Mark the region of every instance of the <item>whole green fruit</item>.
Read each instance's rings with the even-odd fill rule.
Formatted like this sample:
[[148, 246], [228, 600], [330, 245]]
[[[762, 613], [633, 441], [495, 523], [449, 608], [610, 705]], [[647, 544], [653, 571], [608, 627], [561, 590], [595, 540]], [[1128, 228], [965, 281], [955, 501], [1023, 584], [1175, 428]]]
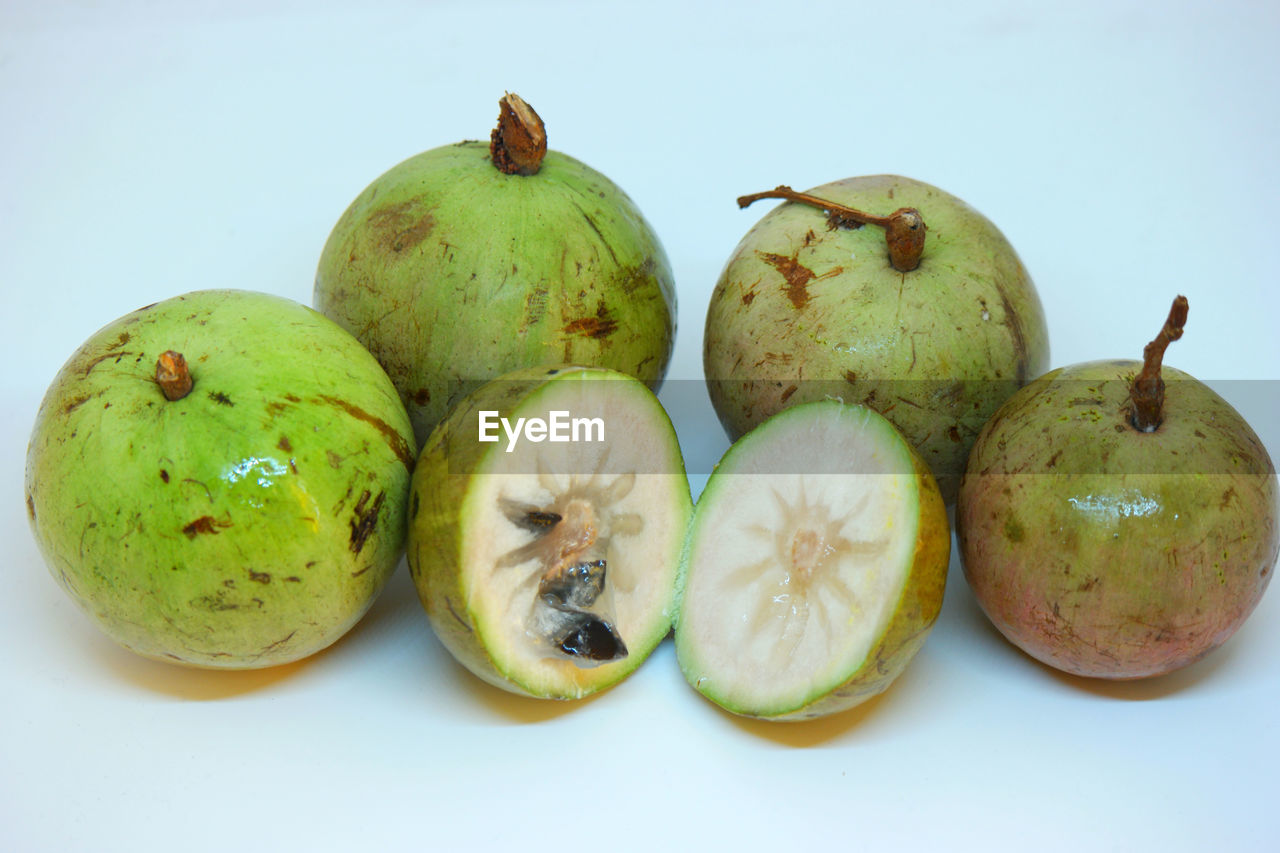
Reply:
[[631, 200], [607, 178], [571, 157], [546, 149], [540, 119], [516, 95], [503, 98], [501, 122], [491, 144], [464, 142], [427, 151], [396, 166], [368, 186], [343, 214], [324, 247], [316, 277], [314, 305], [352, 333], [375, 355], [399, 390], [421, 443], [457, 400], [486, 380], [520, 367], [562, 363], [609, 367], [637, 377], [655, 390], [664, 377], [674, 341], [677, 299], [668, 260], [657, 238]]
[[[1047, 369], [1049, 349], [1044, 315], [1034, 285], [1011, 245], [991, 222], [959, 199], [923, 182], [885, 175], [841, 180], [798, 195], [785, 187], [738, 200], [744, 206], [762, 197], [787, 199], [749, 230], [728, 262], [715, 289], [706, 318], [703, 364], [712, 401], [730, 437], [734, 440], [785, 407], [827, 398], [866, 405], [887, 417], [917, 450], [937, 477], [944, 499], [952, 501], [972, 443], [984, 423], [1013, 391]], [[882, 218], [861, 215], [860, 210], [894, 210], [896, 214]]]
[[1076, 675], [1124, 680], [1159, 675], [1190, 664], [1227, 640], [1254, 609], [1269, 582], [1280, 544], [1276, 474], [1265, 448], [1245, 420], [1214, 391], [1179, 370], [1158, 370], [1165, 343], [1180, 334], [1182, 320], [1175, 317], [1148, 351], [1147, 365], [1132, 361], [1098, 361], [1054, 370], [1020, 391], [1001, 408], [977, 440], [960, 492], [956, 519], [965, 575], [984, 612], [1010, 641], [1044, 663]]
[[58, 372], [39, 409], [26, 460], [26, 502], [35, 537], [54, 578], [112, 639], [144, 656], [204, 667], [255, 668], [297, 660], [334, 643], [366, 612], [400, 558], [406, 530], [405, 507], [416, 447], [407, 416], [384, 372], [357, 341], [319, 313], [289, 300], [243, 291], [201, 291], [142, 308], [97, 331]]

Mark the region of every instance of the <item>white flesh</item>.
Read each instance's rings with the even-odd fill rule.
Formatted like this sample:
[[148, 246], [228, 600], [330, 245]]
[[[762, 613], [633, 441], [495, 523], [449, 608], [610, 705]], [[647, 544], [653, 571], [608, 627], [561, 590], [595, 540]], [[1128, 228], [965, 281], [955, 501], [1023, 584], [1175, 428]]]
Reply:
[[824, 415], [786, 418], [758, 429], [720, 467], [697, 506], [678, 635], [682, 655], [704, 692], [731, 709], [762, 715], [791, 711], [830, 691], [854, 675], [884, 631], [902, 591], [916, 546], [918, 494], [906, 447], [886, 423], [859, 410], [824, 408]]
[[[508, 417], [548, 418], [551, 410], [569, 411], [573, 417], [602, 418], [605, 442], [533, 443], [522, 438], [511, 453], [505, 452], [505, 437], [486, 458], [463, 513], [467, 604], [495, 664], [509, 677], [536, 692], [559, 690], [566, 684], [588, 685], [612, 679], [609, 668], [635, 666], [666, 634], [671, 621], [675, 578], [688, 518], [688, 487], [674, 434], [660, 406], [639, 383], [602, 379], [578, 381], [570, 376], [549, 384]], [[613, 613], [612, 625], [629, 649], [629, 660], [584, 667], [554, 650], [532, 628], [531, 615], [538, 602], [538, 584], [554, 551], [565, 539], [557, 533], [540, 536], [512, 522], [509, 506], [525, 506], [565, 514], [570, 498], [576, 499], [575, 515], [588, 513], [596, 545], [580, 554], [606, 558], [606, 588], [597, 606]]]

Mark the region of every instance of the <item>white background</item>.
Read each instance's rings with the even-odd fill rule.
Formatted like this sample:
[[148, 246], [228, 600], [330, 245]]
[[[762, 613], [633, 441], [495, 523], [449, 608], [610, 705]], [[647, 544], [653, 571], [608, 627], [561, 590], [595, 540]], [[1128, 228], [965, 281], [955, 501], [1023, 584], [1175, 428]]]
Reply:
[[[628, 682], [581, 704], [537, 703], [492, 690], [456, 666], [432, 636], [403, 566], [361, 626], [325, 654], [268, 672], [208, 673], [139, 660], [102, 636], [53, 583], [34, 548], [20, 494], [25, 448], [39, 398], [60, 365], [93, 330], [143, 304], [202, 287], [246, 287], [310, 301], [315, 264], [328, 231], [351, 199], [383, 170], [420, 150], [488, 135], [503, 90], [519, 91], [547, 121], [551, 145], [603, 171], [628, 191], [666, 244], [679, 287], [681, 321], [671, 379], [699, 380], [703, 313], [721, 265], [763, 209], [737, 210], [735, 196], [785, 183], [802, 188], [857, 174], [896, 172], [927, 180], [969, 201], [1003, 228], [1036, 279], [1049, 320], [1054, 366], [1101, 357], [1137, 357], [1178, 291], [1191, 298], [1190, 324], [1167, 360], [1203, 379], [1279, 379], [1280, 164], [1277, 155], [1280, 16], [1274, 3], [995, 2], [551, 3], [192, 3], [5, 0], [0, 5], [0, 449], [0, 521], [5, 551], [0, 598], [0, 849], [23, 850], [532, 848], [556, 850], [902, 848], [959, 849], [1273, 849], [1279, 838], [1280, 593], [1272, 592], [1229, 645], [1193, 667], [1155, 682], [1109, 685], [1059, 676], [1021, 656], [985, 624], [953, 559], [947, 603], [928, 645], [889, 693], [852, 712], [812, 724], [772, 725], [729, 717], [685, 686], [668, 640]], [[703, 395], [668, 398], [697, 491], [726, 443]], [[1273, 451], [1280, 451], [1280, 410], [1267, 382], [1223, 386]]]

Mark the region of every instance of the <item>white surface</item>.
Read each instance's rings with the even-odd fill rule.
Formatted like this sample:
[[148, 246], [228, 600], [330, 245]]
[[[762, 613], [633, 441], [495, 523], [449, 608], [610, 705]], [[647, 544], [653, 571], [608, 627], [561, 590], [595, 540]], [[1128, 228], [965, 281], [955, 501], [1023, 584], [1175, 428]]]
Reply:
[[[1022, 657], [986, 626], [954, 565], [939, 625], [912, 667], [885, 697], [829, 721], [781, 727], [734, 720], [683, 684], [669, 641], [625, 684], [580, 705], [549, 705], [506, 696], [458, 669], [431, 635], [403, 568], [365, 621], [327, 654], [273, 672], [210, 674], [137, 660], [102, 637], [53, 583], [34, 548], [19, 493], [25, 446], [40, 395], [64, 359], [97, 327], [145, 303], [193, 289], [234, 285], [310, 301], [315, 262], [329, 229], [354, 195], [385, 168], [422, 149], [488, 134], [503, 89], [521, 92], [548, 122], [551, 145], [604, 171], [630, 193], [664, 240], [679, 284], [682, 316], [672, 379], [699, 379], [702, 316], [720, 266], [762, 210], [737, 211], [735, 196], [785, 183], [804, 187], [855, 174], [899, 171], [964, 197], [1000, 225], [1034, 274], [1049, 318], [1054, 364], [1140, 353], [1177, 291], [1191, 298], [1189, 329], [1168, 360], [1200, 378], [1277, 380], [1280, 162], [1277, 158], [1280, 17], [1274, 4], [1074, 2], [1052, 10], [1012, 3], [850, 3], [420, 4], [381, 2], [320, 14], [313, 4], [47, 1], [0, 7], [0, 310], [4, 587], [0, 609], [0, 849], [679, 849], [706, 842], [725, 849], [887, 849], [1265, 849], [1280, 839], [1275, 768], [1280, 762], [1280, 593], [1273, 591], [1230, 644], [1199, 665], [1157, 682], [1106, 686], [1058, 676]], [[697, 491], [727, 443], [692, 381], [666, 391]], [[1226, 391], [1276, 453], [1280, 448], [1280, 412], [1270, 384], [1246, 382]]]

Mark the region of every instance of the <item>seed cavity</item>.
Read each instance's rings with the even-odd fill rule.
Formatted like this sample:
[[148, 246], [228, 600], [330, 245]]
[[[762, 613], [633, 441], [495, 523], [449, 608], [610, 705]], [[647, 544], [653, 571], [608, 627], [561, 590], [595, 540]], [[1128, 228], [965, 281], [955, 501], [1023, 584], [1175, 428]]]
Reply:
[[793, 499], [773, 489], [777, 526], [751, 525], [743, 529], [751, 537], [760, 539], [765, 558], [739, 566], [723, 578], [725, 598], [731, 597], [734, 590], [753, 585], [759, 591], [754, 604], [742, 617], [750, 637], [775, 636], [762, 663], [776, 670], [786, 669], [809, 631], [827, 632], [850, 619], [864, 619], [863, 590], [845, 571], [852, 564], [864, 566], [862, 571], [871, 573], [887, 552], [891, 541], [888, 533], [864, 540], [851, 538], [844, 531], [846, 518], [860, 514], [869, 498], [865, 494], [844, 513], [834, 513], [822, 500], [810, 500], [802, 484]]
[[500, 509], [511, 524], [532, 535], [532, 540], [499, 558], [498, 569], [524, 567], [531, 575], [517, 587], [513, 606], [529, 608], [525, 631], [553, 658], [567, 660], [583, 668], [626, 658], [628, 651], [614, 620], [613, 592], [617, 581], [611, 582], [608, 559], [610, 540], [615, 536], [639, 535], [644, 522], [632, 513], [610, 513], [607, 508], [632, 490], [636, 478], [628, 474], [605, 484], [593, 476], [584, 484], [573, 484], [549, 507], [500, 498]]

